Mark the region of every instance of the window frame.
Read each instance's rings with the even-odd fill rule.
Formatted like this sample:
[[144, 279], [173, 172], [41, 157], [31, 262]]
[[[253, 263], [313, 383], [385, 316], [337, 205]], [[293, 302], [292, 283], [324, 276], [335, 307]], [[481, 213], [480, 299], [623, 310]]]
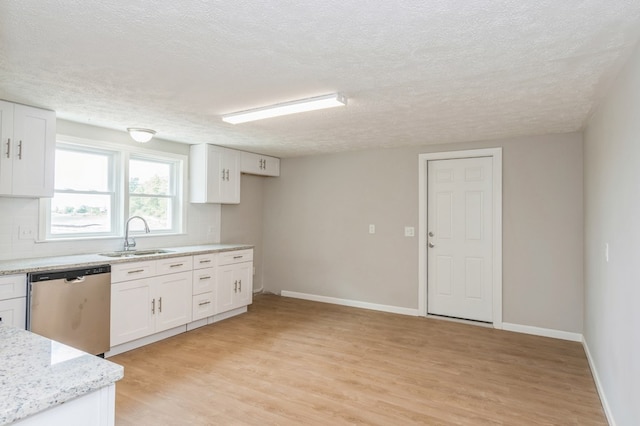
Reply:
[[159, 151], [141, 147], [123, 145], [105, 141], [100, 141], [61, 135], [56, 136], [57, 147], [69, 148], [81, 152], [111, 153], [113, 157], [110, 173], [110, 178], [114, 195], [112, 202], [112, 232], [105, 233], [51, 234], [51, 198], [40, 199], [39, 240], [45, 242], [80, 240], [124, 238], [124, 227], [129, 215], [129, 162], [131, 158], [138, 160], [163, 162], [172, 164], [173, 173], [174, 201], [172, 207], [172, 229], [156, 231], [152, 228], [149, 234], [139, 231], [131, 231], [130, 234], [148, 237], [174, 235], [183, 235], [187, 227], [187, 187], [188, 182], [185, 172], [188, 166], [188, 156], [169, 152]]

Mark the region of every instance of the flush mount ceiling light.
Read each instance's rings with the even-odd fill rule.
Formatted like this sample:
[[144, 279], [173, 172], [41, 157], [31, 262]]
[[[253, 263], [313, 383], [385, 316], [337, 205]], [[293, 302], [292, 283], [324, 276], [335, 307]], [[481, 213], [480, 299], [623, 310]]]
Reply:
[[156, 133], [154, 130], [141, 128], [126, 128], [133, 140], [140, 143], [145, 143], [151, 140]]
[[346, 97], [339, 93], [332, 94], [299, 100], [243, 111], [222, 116], [222, 120], [232, 124], [236, 124], [280, 116], [340, 106], [345, 106], [347, 102]]

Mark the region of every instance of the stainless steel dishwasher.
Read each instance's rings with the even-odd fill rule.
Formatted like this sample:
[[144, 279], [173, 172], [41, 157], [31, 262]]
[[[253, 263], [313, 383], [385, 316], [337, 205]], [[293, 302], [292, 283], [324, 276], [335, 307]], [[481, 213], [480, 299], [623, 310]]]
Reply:
[[110, 349], [110, 302], [111, 298], [110, 265], [103, 265], [89, 268], [33, 273], [28, 274], [28, 301], [27, 329], [35, 333], [95, 355], [103, 354]]

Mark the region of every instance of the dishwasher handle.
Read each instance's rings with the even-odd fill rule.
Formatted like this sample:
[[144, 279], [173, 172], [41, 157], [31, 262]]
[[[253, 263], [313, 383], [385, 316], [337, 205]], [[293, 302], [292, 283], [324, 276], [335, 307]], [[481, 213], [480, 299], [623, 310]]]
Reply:
[[69, 278], [65, 279], [65, 283], [73, 284], [76, 283], [82, 283], [85, 281], [86, 277], [84, 276], [80, 276], [73, 278]]

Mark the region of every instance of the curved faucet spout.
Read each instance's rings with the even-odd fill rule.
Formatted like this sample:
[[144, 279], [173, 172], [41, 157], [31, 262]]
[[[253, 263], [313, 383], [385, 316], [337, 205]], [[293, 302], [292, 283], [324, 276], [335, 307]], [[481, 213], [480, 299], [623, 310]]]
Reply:
[[129, 225], [132, 219], [138, 219], [143, 220], [145, 233], [150, 233], [150, 229], [147, 222], [143, 217], [137, 215], [129, 218], [126, 222], [125, 228], [124, 251], [135, 250], [136, 243], [133, 237], [129, 238]]

